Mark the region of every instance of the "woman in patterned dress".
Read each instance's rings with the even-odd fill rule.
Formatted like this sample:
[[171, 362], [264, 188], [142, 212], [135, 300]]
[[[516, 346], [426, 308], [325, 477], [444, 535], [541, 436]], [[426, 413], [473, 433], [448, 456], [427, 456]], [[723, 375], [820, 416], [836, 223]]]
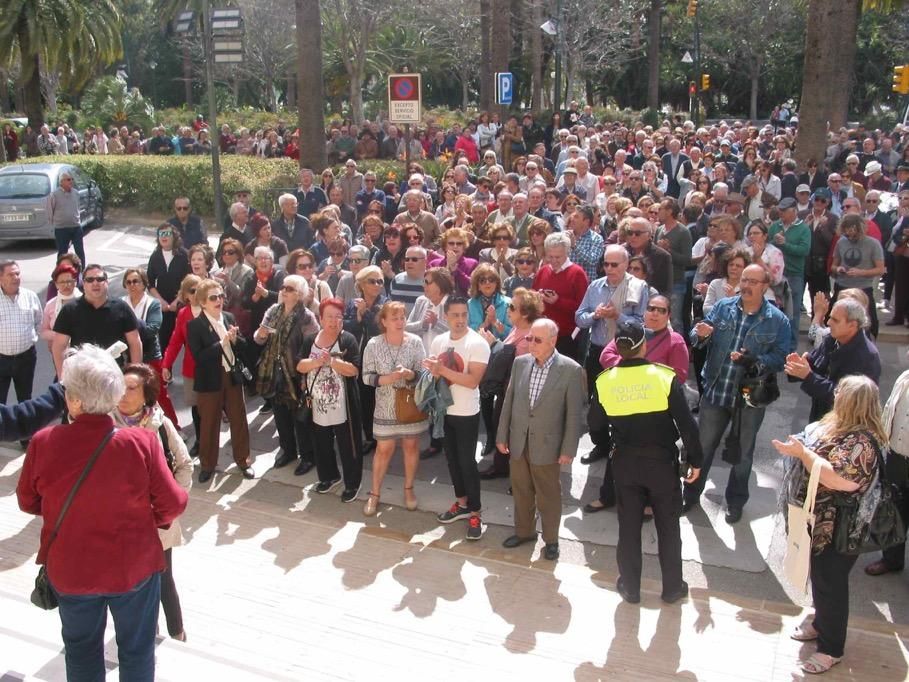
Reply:
[[419, 438], [427, 429], [427, 419], [411, 423], [400, 422], [396, 413], [396, 388], [411, 388], [415, 385], [425, 353], [422, 341], [417, 335], [406, 332], [406, 308], [401, 302], [387, 302], [382, 307], [378, 317], [383, 333], [370, 339], [364, 350], [362, 380], [366, 385], [375, 387], [376, 395], [373, 430], [377, 444], [373, 467], [372, 487], [363, 512], [368, 517], [376, 513], [383, 479], [396, 446], [397, 440], [401, 439], [405, 468], [404, 494], [406, 509], [413, 511], [418, 507], [413, 487], [419, 460]]

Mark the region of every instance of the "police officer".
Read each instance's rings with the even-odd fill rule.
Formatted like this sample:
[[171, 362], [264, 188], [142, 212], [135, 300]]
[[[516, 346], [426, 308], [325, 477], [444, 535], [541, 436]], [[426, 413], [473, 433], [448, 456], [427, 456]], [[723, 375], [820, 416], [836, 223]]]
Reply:
[[596, 380], [596, 401], [591, 407], [589, 419], [591, 429], [607, 423], [611, 424], [615, 451], [613, 464], [619, 523], [617, 558], [620, 574], [616, 590], [629, 603], [640, 602], [640, 578], [642, 566], [641, 533], [645, 505], [653, 507], [662, 576], [662, 600], [667, 603], [674, 603], [688, 594], [688, 585], [683, 581], [679, 519], [681, 504], [681, 489], [679, 477], [679, 453], [676, 443], [680, 433], [692, 468], [685, 478], [686, 483], [698, 479], [702, 455], [697, 426], [689, 410], [681, 385], [672, 368], [645, 360], [646, 345], [644, 327], [635, 319], [617, 324], [615, 344], [622, 359], [617, 366], [602, 372]]

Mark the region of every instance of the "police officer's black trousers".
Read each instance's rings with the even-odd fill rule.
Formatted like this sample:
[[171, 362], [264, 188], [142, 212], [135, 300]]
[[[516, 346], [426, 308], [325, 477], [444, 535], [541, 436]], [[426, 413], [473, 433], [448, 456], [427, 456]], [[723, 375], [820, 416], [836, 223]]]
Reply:
[[639, 593], [642, 564], [641, 533], [645, 506], [652, 506], [657, 534], [662, 578], [662, 594], [667, 595], [682, 589], [682, 566], [679, 518], [681, 503], [681, 488], [677, 463], [671, 459], [669, 453], [654, 453], [653, 457], [617, 452], [613, 459], [619, 528], [619, 537], [617, 549], [617, 561], [621, 578], [627, 591], [634, 594]]

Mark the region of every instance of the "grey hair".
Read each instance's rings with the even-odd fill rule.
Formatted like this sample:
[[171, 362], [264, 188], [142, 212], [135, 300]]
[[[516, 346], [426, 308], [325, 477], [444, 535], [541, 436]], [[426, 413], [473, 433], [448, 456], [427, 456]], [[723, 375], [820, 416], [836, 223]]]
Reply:
[[274, 262], [274, 254], [271, 248], [267, 246], [257, 246], [254, 250], [254, 258], [257, 258], [261, 256], [268, 256]]
[[230, 219], [234, 219], [240, 210], [249, 210], [244, 203], [240, 202], [236, 202], [230, 205], [229, 212]]
[[554, 339], [558, 337], [559, 333], [558, 325], [551, 319], [543, 317], [544, 318], [539, 318], [533, 322], [532, 327], [542, 327], [548, 330], [550, 338]]
[[285, 204], [291, 201], [297, 203], [297, 199], [296, 196], [290, 193], [284, 193], [279, 196], [278, 201], [279, 207], [283, 208]]
[[565, 248], [566, 252], [571, 252], [571, 239], [565, 232], [555, 232], [546, 236], [544, 240], [544, 250], [552, 248]]
[[405, 199], [413, 197], [418, 199], [418, 200], [422, 201], [424, 197], [424, 193], [420, 190], [416, 189], [409, 189], [404, 195]]
[[308, 296], [309, 290], [309, 286], [305, 279], [301, 276], [293, 274], [285, 277], [284, 282], [284, 286], [290, 286], [297, 290], [298, 294], [302, 297]]
[[123, 373], [109, 352], [93, 344], [85, 344], [76, 348], [71, 348], [66, 352], [62, 367], [61, 382], [65, 387], [66, 393], [69, 398], [81, 401], [83, 411], [90, 414], [107, 414], [114, 410], [126, 390]]
[[629, 259], [629, 255], [627, 250], [622, 246], [618, 244], [611, 244], [606, 247], [603, 255], [618, 255], [626, 263]]
[[847, 321], [852, 322], [857, 322], [860, 329], [866, 329], [870, 326], [867, 312], [864, 306], [856, 300], [849, 298], [841, 298], [835, 302], [832, 308], [841, 308], [845, 311]]
[[348, 251], [348, 256], [360, 256], [368, 258], [370, 255], [370, 250], [366, 246], [362, 245], [353, 245]]
[[427, 253], [426, 249], [421, 246], [416, 245], [414, 246], [409, 246], [406, 250], [405, 254], [412, 252], [419, 254], [421, 257], [425, 258], [427, 257]]

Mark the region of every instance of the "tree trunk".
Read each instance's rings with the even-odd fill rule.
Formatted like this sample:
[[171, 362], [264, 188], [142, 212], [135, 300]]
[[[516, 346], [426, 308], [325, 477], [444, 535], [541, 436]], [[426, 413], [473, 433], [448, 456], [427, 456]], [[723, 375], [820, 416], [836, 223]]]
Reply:
[[652, 0], [648, 14], [648, 46], [647, 50], [648, 68], [647, 107], [654, 111], [659, 109], [660, 46], [661, 30], [662, 0]]
[[836, 61], [838, 68], [834, 70], [830, 90], [831, 107], [829, 117], [830, 127], [834, 130], [846, 125], [848, 117], [851, 94], [854, 86], [855, 60], [858, 24], [861, 12], [862, 0], [842, 0], [842, 2], [832, 4], [840, 5], [839, 10], [838, 27], [836, 35], [836, 41], [839, 55]]
[[364, 119], [363, 86], [363, 76], [359, 69], [359, 64], [354, 64], [352, 70], [349, 75], [350, 79], [349, 86], [349, 95], [352, 121], [357, 125], [361, 124]]
[[298, 110], [298, 122], [300, 133], [300, 166], [318, 170], [326, 166], [323, 93], [320, 0], [295, 0], [295, 7], [297, 39], [297, 62], [299, 103]]
[[20, 81], [24, 97], [23, 105], [24, 111], [33, 130], [37, 132], [44, 123], [44, 111], [42, 106], [41, 91], [40, 64], [38, 54], [32, 54], [31, 42], [24, 20], [20, 20], [18, 38], [20, 50]]
[[285, 99], [286, 107], [290, 109], [297, 107], [296, 76], [289, 66], [286, 73], [286, 94]]
[[460, 72], [459, 79], [461, 83], [461, 110], [466, 112], [469, 104], [469, 85], [471, 73], [471, 68], [462, 68]]
[[[836, 84], [842, 82], [841, 72], [851, 73], [854, 64], [845, 64], [840, 61], [844, 43], [854, 39], [854, 32], [851, 37], [842, 30], [844, 21], [848, 24], [847, 16], [857, 13], [856, 7], [862, 0], [843, 0], [839, 3], [826, 0], [809, 0], [803, 73], [803, 82], [799, 110], [799, 127], [796, 156], [800, 166], [805, 167], [809, 158], [822, 163], [826, 152], [826, 137], [829, 123], [834, 119], [834, 91]], [[837, 115], [845, 120], [844, 114]]]
[[542, 96], [543, 82], [543, 53], [542, 32], [539, 27], [543, 24], [543, 9], [542, 0], [529, 0], [531, 7], [531, 24], [529, 28], [531, 47], [531, 61], [532, 82], [531, 109], [540, 112], [543, 108]]
[[11, 103], [9, 95], [9, 74], [6, 70], [0, 69], [0, 113], [7, 113], [12, 111]]
[[182, 51], [182, 64], [184, 85], [186, 108], [193, 109], [193, 89], [192, 60], [191, 51], [188, 40], [183, 40]]
[[[495, 83], [493, 73], [509, 71], [509, 61], [512, 44], [511, 21], [511, 10], [510, 3], [503, 0], [493, 2], [492, 8], [491, 35], [495, 38], [492, 42], [491, 54], [492, 60], [491, 67], [490, 82], [494, 92]], [[507, 107], [503, 106], [495, 106], [500, 114], [504, 114]]]
[[750, 120], [755, 121], [758, 116], [757, 110], [759, 83], [760, 71], [760, 62], [757, 61], [751, 65], [750, 92], [750, 105], [749, 109], [750, 115]]
[[492, 62], [491, 49], [491, 10], [490, 6], [491, 0], [480, 0], [480, 32], [481, 36], [480, 45], [481, 49], [480, 64], [480, 110], [490, 112], [494, 98], [493, 80], [491, 64]]

